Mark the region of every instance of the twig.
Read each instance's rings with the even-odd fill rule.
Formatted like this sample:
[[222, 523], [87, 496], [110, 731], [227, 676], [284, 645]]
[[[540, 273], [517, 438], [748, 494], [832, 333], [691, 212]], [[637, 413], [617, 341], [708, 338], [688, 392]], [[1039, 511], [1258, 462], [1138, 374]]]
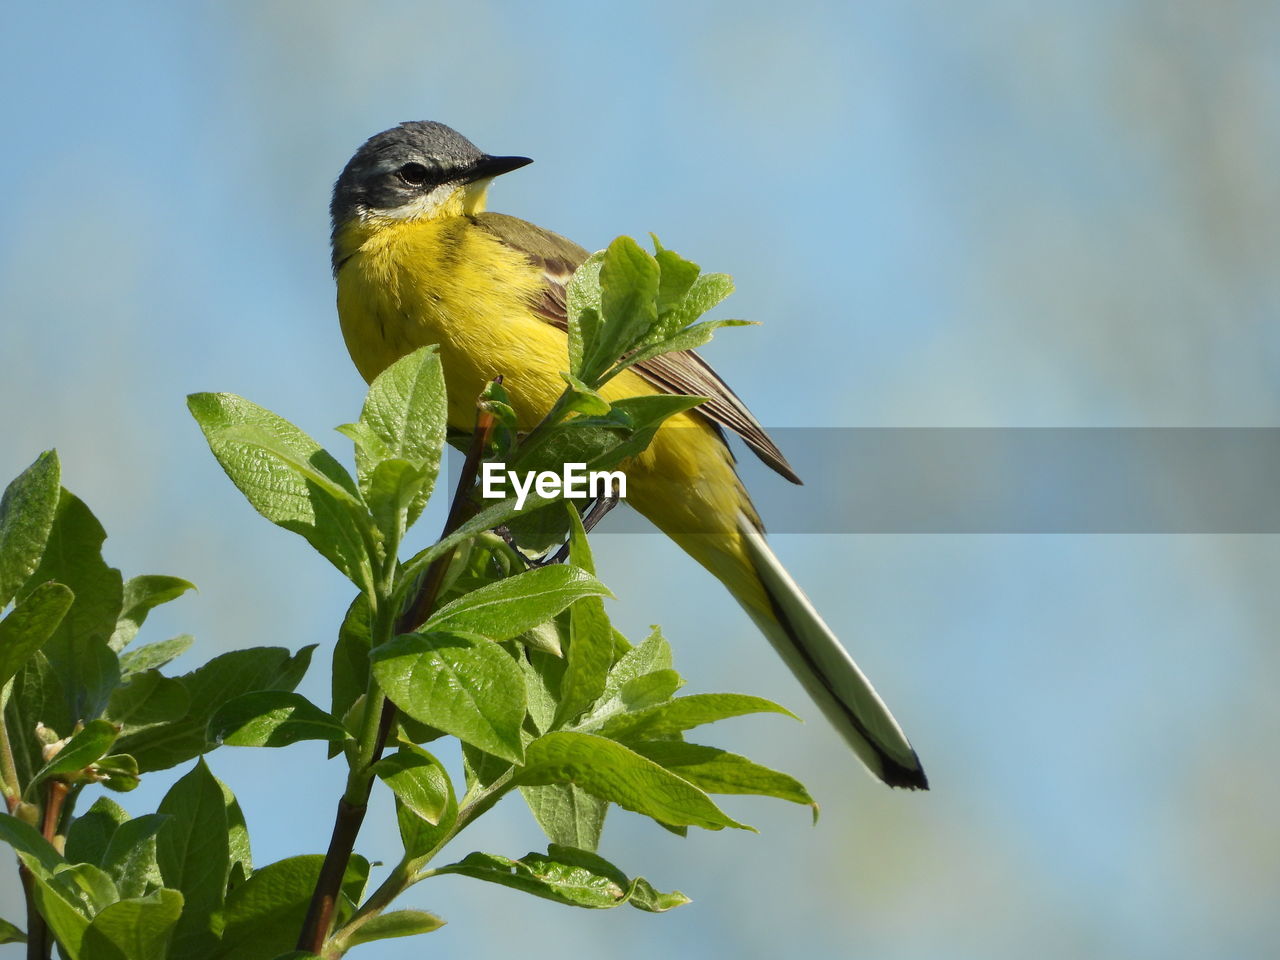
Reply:
[[47, 960], [52, 951], [52, 945], [50, 941], [48, 927], [42, 915], [37, 908], [33, 889], [35, 881], [31, 872], [25, 864], [20, 863], [19, 872], [26, 903], [27, 939], [26, 960]]
[[11, 815], [20, 801], [22, 790], [7, 726], [3, 715], [4, 711], [0, 709], [0, 777], [3, 781], [3, 791], [8, 811]]
[[437, 871], [419, 869], [455, 838], [470, 822], [493, 806], [513, 788], [514, 767], [507, 771], [460, 809], [453, 825], [431, 850], [416, 858], [402, 860], [378, 888], [360, 907], [354, 916], [338, 931], [328, 945], [328, 951], [323, 956], [327, 959], [343, 955], [351, 937], [363, 926], [386, 909], [394, 899], [418, 882], [435, 875]]
[[58, 833], [58, 825], [61, 818], [64, 803], [69, 792], [69, 786], [61, 780], [54, 779], [49, 782], [42, 826], [42, 833], [45, 839], [53, 846]]
[[[351, 789], [340, 799], [330, 843], [297, 944], [297, 949], [319, 954], [329, 933], [345, 873], [366, 813], [373, 780], [371, 768], [381, 757], [395, 722], [396, 708], [392, 702], [380, 695], [366, 698], [366, 709], [379, 711], [379, 723], [369, 756], [352, 773], [354, 778], [364, 778], [353, 799]], [[483, 456], [497, 422], [492, 414], [482, 408], [478, 412], [471, 446], [462, 470], [441, 537], [446, 537], [464, 522], [471, 507], [469, 493], [475, 482]], [[410, 632], [426, 620], [434, 606], [454, 551], [449, 550], [436, 559], [427, 569], [413, 599], [395, 620], [394, 634]], [[376, 689], [371, 681], [370, 690]]]
[[[26, 902], [27, 928], [27, 960], [48, 960], [52, 953], [53, 944], [46, 921], [37, 908], [34, 893], [35, 878], [25, 864], [19, 864], [19, 872]], [[59, 780], [50, 780], [41, 822], [41, 835], [54, 846], [60, 846], [55, 841], [58, 835], [58, 827], [70, 788], [67, 784]]]

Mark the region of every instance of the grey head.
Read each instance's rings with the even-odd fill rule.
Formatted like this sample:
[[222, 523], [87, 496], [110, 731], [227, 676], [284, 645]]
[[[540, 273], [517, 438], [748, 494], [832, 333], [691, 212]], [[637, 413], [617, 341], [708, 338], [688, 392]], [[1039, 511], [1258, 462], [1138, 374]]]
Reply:
[[431, 121], [409, 121], [375, 135], [365, 142], [348, 162], [335, 184], [330, 210], [334, 232], [353, 218], [380, 213], [394, 215], [398, 212], [429, 208], [429, 199], [450, 193], [459, 186], [499, 175], [531, 162], [529, 158], [491, 156], [482, 152], [468, 139], [444, 124]]

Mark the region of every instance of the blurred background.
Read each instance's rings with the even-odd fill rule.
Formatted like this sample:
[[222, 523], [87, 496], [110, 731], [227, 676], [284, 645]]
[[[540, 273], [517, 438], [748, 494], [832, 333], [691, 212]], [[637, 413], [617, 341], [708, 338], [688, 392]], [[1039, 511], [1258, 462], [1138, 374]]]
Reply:
[[[794, 3], [296, 3], [13, 5], [0, 32], [0, 183], [0, 480], [6, 482], [48, 446], [59, 448], [66, 482], [105, 522], [107, 559], [128, 574], [176, 573], [201, 588], [149, 620], [142, 639], [192, 631], [199, 641], [179, 670], [236, 646], [321, 644], [303, 691], [327, 704], [328, 651], [352, 589], [300, 540], [256, 517], [211, 458], [182, 401], [196, 389], [241, 392], [345, 451], [332, 426], [355, 418], [364, 392], [338, 333], [328, 261], [327, 200], [333, 179], [363, 138], [404, 119], [441, 119], [490, 152], [528, 154], [539, 162], [495, 184], [490, 208], [526, 217], [597, 249], [619, 233], [646, 233], [739, 283], [727, 312], [765, 325], [722, 335], [706, 352], [768, 427], [1276, 426], [1280, 361], [1280, 9], [1273, 2], [1171, 0]], [[611, 813], [601, 852], [626, 870], [695, 900], [670, 914], [577, 911], [456, 876], [426, 881], [405, 898], [451, 921], [428, 939], [365, 946], [356, 956], [779, 956], [908, 958], [1269, 957], [1280, 944], [1280, 798], [1276, 538], [1263, 536], [788, 535], [774, 546], [890, 702], [923, 756], [934, 790], [911, 796], [873, 784], [726, 594], [666, 540], [604, 529], [596, 548], [616, 624], [635, 639], [662, 623], [692, 691], [741, 690], [780, 699], [811, 722], [748, 717], [715, 730], [711, 741], [799, 775], [823, 804], [822, 821], [779, 801], [726, 797], [725, 809], [762, 830], [673, 837], [631, 814]], [[259, 863], [324, 849], [343, 777], [317, 743], [270, 752], [223, 748], [210, 761], [245, 806]], [[460, 847], [518, 856], [545, 843], [523, 803], [512, 797], [465, 835]], [[387, 805], [375, 809], [358, 850], [393, 862], [399, 843]], [[176, 771], [121, 799], [135, 815], [152, 810]], [[22, 920], [14, 874], [4, 871], [0, 916]], [[416, 530], [425, 543], [443, 516], [438, 502]]]

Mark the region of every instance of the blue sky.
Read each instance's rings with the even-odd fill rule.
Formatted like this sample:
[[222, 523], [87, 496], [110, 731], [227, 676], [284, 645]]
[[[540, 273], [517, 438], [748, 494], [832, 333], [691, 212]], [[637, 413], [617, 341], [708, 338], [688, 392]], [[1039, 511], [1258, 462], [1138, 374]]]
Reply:
[[[233, 646], [322, 644], [304, 690], [325, 702], [327, 655], [350, 588], [301, 542], [257, 519], [217, 469], [182, 402], [194, 390], [233, 390], [282, 413], [337, 449], [364, 393], [338, 334], [327, 255], [327, 192], [346, 158], [366, 136], [404, 119], [442, 119], [492, 152], [532, 155], [537, 163], [497, 183], [490, 204], [599, 248], [617, 234], [657, 232], [667, 246], [738, 280], [727, 312], [764, 325], [723, 334], [706, 352], [768, 426], [1274, 426], [1277, 414], [1280, 115], [1276, 12], [1267, 5], [928, 3], [342, 4], [337, 2], [27, 5], [10, 12], [0, 42], [5, 200], [0, 209], [0, 477], [10, 478], [47, 446], [59, 447], [66, 481], [105, 522], [108, 559], [129, 574], [160, 571], [194, 579], [201, 591], [158, 613], [146, 631], [197, 634], [188, 667]], [[1279, 935], [1271, 899], [1280, 864], [1276, 819], [1275, 538], [1258, 536], [779, 536], [774, 545], [892, 704], [925, 759], [936, 789], [924, 797], [892, 793], [869, 781], [727, 596], [668, 542], [604, 532], [597, 547], [616, 622], [632, 637], [660, 621], [692, 690], [736, 689], [779, 698], [812, 722], [739, 720], [716, 741], [801, 776], [824, 805], [816, 828], [802, 809], [744, 799], [726, 806], [762, 834], [672, 836], [621, 812], [611, 815], [601, 851], [625, 869], [686, 892], [696, 902], [669, 915], [574, 911], [452, 876], [425, 883], [406, 898], [451, 920], [423, 949], [478, 956], [558, 956], [566, 947], [627, 957], [708, 955], [919, 958], [1263, 956]], [[272, 754], [222, 748], [210, 761], [245, 804], [259, 863], [323, 848], [342, 776], [306, 743]], [[542, 844], [533, 819], [512, 799], [467, 835], [469, 848], [517, 856]], [[395, 830], [384, 806], [360, 847], [371, 859], [395, 856]], [[125, 801], [135, 814], [151, 809], [171, 778], [157, 776]], [[417, 528], [425, 539], [441, 521], [438, 503]], [[0, 914], [17, 919], [11, 877]], [[370, 959], [405, 955], [389, 946], [363, 948]]]

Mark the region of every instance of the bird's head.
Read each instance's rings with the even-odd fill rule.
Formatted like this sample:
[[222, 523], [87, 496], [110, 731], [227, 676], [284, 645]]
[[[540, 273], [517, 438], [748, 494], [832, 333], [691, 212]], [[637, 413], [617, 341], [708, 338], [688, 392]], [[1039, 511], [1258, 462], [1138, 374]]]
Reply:
[[486, 155], [465, 137], [443, 123], [414, 120], [382, 132], [367, 140], [347, 163], [335, 185], [330, 209], [335, 239], [340, 229], [354, 221], [377, 219], [410, 220], [473, 213], [483, 210], [484, 195], [491, 178], [533, 162], [527, 157]]

